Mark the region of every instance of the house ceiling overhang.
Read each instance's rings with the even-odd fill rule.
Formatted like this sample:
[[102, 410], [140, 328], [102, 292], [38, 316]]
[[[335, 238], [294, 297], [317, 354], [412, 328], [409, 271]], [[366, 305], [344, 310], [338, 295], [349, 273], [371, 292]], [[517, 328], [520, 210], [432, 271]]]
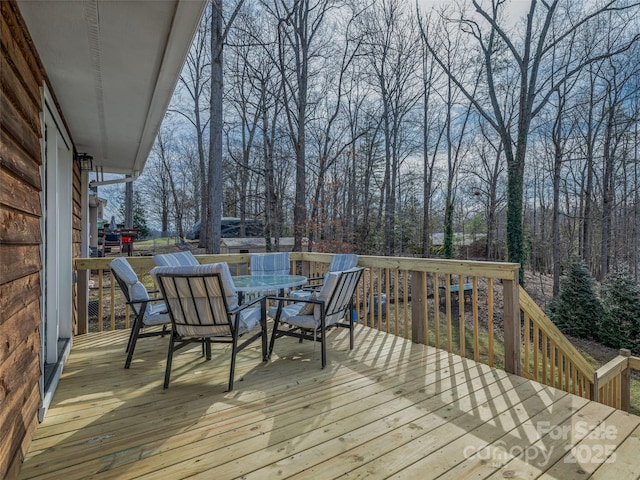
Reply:
[[93, 155], [93, 165], [107, 172], [137, 175], [143, 168], [165, 114], [193, 38], [208, 0], [18, 0], [19, 7], [37, 49], [77, 150]]

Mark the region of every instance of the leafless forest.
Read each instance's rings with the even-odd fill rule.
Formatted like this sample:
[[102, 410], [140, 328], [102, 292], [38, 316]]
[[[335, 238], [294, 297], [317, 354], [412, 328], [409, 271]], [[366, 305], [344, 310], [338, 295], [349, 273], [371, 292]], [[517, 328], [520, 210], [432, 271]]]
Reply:
[[599, 280], [615, 265], [626, 264], [638, 275], [640, 223], [640, 176], [638, 158], [640, 107], [640, 5], [631, 1], [532, 0], [525, 8], [514, 9], [509, 1], [440, 2], [389, 0], [214, 0], [201, 24], [145, 173], [135, 186], [143, 195], [147, 217], [165, 231], [175, 229], [182, 237], [198, 219], [205, 223], [199, 244], [215, 253], [220, 215], [263, 220], [268, 238], [294, 236], [299, 250], [303, 236], [326, 251], [351, 250], [366, 254], [456, 257], [460, 252], [455, 238], [463, 233], [477, 238], [470, 254], [480, 258], [516, 260], [535, 270], [559, 275], [571, 257], [580, 256]]

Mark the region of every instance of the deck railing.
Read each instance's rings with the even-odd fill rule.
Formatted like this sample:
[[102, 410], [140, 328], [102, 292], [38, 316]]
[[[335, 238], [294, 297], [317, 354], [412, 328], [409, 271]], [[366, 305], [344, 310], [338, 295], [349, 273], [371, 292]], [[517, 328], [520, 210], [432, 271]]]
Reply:
[[631, 376], [633, 370], [640, 371], [640, 358], [631, 356], [631, 352], [626, 349], [621, 349], [619, 355], [597, 370], [594, 375], [594, 400], [612, 407], [624, 410], [629, 412], [631, 397]]
[[589, 399], [593, 398], [593, 382], [595, 370], [551, 321], [542, 310], [531, 298], [524, 289], [520, 286], [520, 305], [523, 321], [523, 345], [521, 359], [521, 375], [531, 379]]
[[[517, 264], [396, 257], [360, 256], [358, 264], [366, 269], [355, 298], [358, 323], [412, 340], [417, 343], [425, 343], [494, 366], [499, 366], [513, 373], [518, 373], [519, 367], [518, 355], [519, 345], [518, 311]], [[301, 253], [302, 273], [314, 276], [324, 273], [332, 256], [318, 253]], [[496, 326], [504, 335], [504, 340], [496, 341]], [[505, 299], [497, 306], [500, 290]]]
[[[518, 265], [509, 263], [464, 261], [398, 257], [359, 256], [359, 265], [366, 269], [355, 296], [355, 321], [363, 325], [412, 340], [416, 343], [428, 344], [572, 393], [620, 408], [629, 405], [628, 375], [631, 369], [640, 366], [640, 359], [615, 360], [596, 371], [564, 336], [518, 283]], [[116, 315], [116, 307], [125, 303], [109, 270], [110, 258], [75, 259], [79, 282], [78, 292], [87, 292], [82, 282], [91, 282], [90, 297], [78, 295], [77, 333], [82, 334], [90, 330], [86, 305], [90, 302], [99, 321], [91, 325], [98, 331], [130, 327], [130, 312], [125, 308], [124, 315]], [[331, 254], [299, 252], [291, 254], [292, 271], [311, 277], [323, 276], [332, 258]], [[196, 255], [201, 263], [228, 262], [233, 275], [249, 273], [250, 254], [229, 254], [225, 255]], [[152, 287], [152, 282], [148, 273], [154, 265], [152, 257], [128, 257], [130, 262], [143, 282]]]

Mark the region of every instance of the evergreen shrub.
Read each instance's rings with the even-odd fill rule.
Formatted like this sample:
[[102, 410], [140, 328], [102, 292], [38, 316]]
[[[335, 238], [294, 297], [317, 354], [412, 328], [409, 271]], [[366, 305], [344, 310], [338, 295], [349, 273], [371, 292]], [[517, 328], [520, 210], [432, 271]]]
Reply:
[[565, 276], [561, 278], [559, 294], [553, 299], [550, 305], [550, 317], [559, 329], [566, 334], [583, 338], [598, 339], [601, 321], [603, 317], [603, 307], [596, 293], [595, 282], [584, 263], [574, 258]]

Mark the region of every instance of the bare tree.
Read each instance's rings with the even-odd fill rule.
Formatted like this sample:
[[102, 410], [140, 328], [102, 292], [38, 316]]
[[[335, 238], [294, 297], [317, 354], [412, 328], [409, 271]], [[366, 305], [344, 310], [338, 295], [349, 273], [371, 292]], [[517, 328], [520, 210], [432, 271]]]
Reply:
[[180, 188], [178, 182], [184, 181], [183, 178], [178, 179], [174, 171], [176, 164], [174, 156], [170, 151], [176, 146], [172, 144], [173, 140], [173, 136], [171, 132], [161, 130], [157, 135], [154, 150], [162, 166], [163, 170], [167, 173], [167, 177], [169, 189], [173, 202], [173, 210], [175, 217], [175, 222], [178, 238], [180, 243], [184, 242], [183, 216], [185, 203], [183, 194], [185, 189]]
[[440, 80], [441, 70], [433, 67], [435, 62], [426, 46], [427, 39], [433, 23], [431, 15], [424, 19], [416, 7], [421, 43], [422, 67], [421, 71], [422, 77], [422, 98], [423, 106], [422, 117], [423, 185], [422, 197], [423, 207], [422, 240], [422, 255], [426, 257], [430, 256], [431, 248], [431, 200], [433, 188], [434, 170], [435, 164], [442, 138], [447, 128], [447, 123], [440, 118], [436, 102], [433, 97], [437, 89], [437, 84]]
[[500, 139], [482, 118], [478, 118], [478, 133], [474, 142], [475, 156], [480, 162], [472, 162], [461, 169], [462, 174], [471, 179], [473, 195], [483, 201], [487, 228], [486, 251], [485, 255], [489, 259], [497, 259], [501, 258], [496, 245], [498, 237], [498, 217], [504, 206], [504, 192], [501, 188], [503, 181], [505, 168], [503, 150]]
[[602, 205], [602, 216], [601, 225], [602, 229], [600, 267], [596, 277], [602, 281], [609, 271], [611, 230], [614, 204], [614, 185], [616, 165], [616, 158], [619, 154], [624, 137], [633, 124], [633, 118], [627, 114], [626, 109], [631, 93], [628, 87], [629, 83], [638, 73], [637, 69], [626, 69], [612, 59], [608, 59], [609, 66], [607, 70], [610, 74], [605, 79], [605, 118], [603, 152]]
[[162, 162], [156, 154], [150, 156], [145, 169], [144, 173], [138, 181], [141, 190], [147, 199], [148, 208], [155, 221], [159, 222], [162, 236], [167, 235], [170, 227], [171, 201], [171, 195], [169, 183], [169, 174], [164, 167]]
[[309, 113], [311, 87], [310, 82], [316, 64], [322, 57], [322, 46], [325, 24], [329, 12], [337, 6], [335, 0], [277, 0], [273, 2], [263, 2], [265, 9], [276, 22], [278, 61], [281, 84], [281, 94], [287, 126], [295, 158], [295, 173], [294, 228], [294, 251], [302, 251], [302, 238], [306, 235], [307, 226], [306, 167], [307, 169], [306, 125]]
[[[586, 66], [601, 59], [621, 53], [639, 38], [638, 34], [614, 50], [602, 50], [597, 43], [593, 45], [593, 50], [585, 57], [572, 60], [562, 76], [554, 77], [546, 66], [554, 52], [569, 40], [577, 30], [588, 28], [600, 15], [614, 15], [636, 7], [616, 0], [610, 0], [603, 5], [584, 10], [580, 8], [568, 9], [558, 16], [559, 0], [544, 2], [531, 1], [521, 42], [517, 42], [514, 34], [504, 27], [502, 15], [505, 0], [492, 0], [490, 9], [484, 7], [476, 0], [472, 0], [476, 16], [471, 18], [463, 12], [460, 20], [453, 20], [474, 39], [482, 55], [486, 86], [490, 108], [474, 95], [460, 78], [447, 67], [446, 63], [433, 48], [429, 48], [436, 60], [474, 105], [477, 110], [500, 135], [505, 149], [508, 168], [507, 246], [509, 260], [521, 264], [520, 281], [524, 282], [523, 269], [525, 264], [522, 220], [523, 204], [523, 177], [528, 142], [532, 121], [546, 105], [554, 92]], [[508, 58], [513, 63], [519, 75], [518, 108], [517, 121], [515, 125], [506, 122], [497, 89], [500, 79], [496, 76], [500, 64]], [[551, 30], [554, 20], [561, 22], [562, 28]]]
[[[199, 243], [199, 247], [204, 248], [206, 245], [208, 184], [207, 180], [208, 158], [208, 145], [205, 145], [205, 133], [209, 125], [209, 118], [207, 110], [209, 103], [207, 96], [209, 92], [211, 59], [210, 50], [211, 17], [212, 13], [210, 3], [197, 30], [180, 77], [176, 95], [174, 97], [178, 103], [169, 110], [180, 115], [192, 125], [196, 134], [196, 143], [199, 169], [198, 173], [200, 187], [197, 191], [199, 199], [199, 207], [195, 214], [194, 221], [201, 220]], [[184, 96], [185, 91], [189, 102], [188, 109], [184, 108], [186, 102]]]
[[[336, 70], [328, 69], [322, 77], [324, 81], [321, 90], [328, 93], [319, 102], [317, 117], [318, 121], [312, 122], [311, 138], [315, 141], [317, 163], [309, 162], [316, 173], [315, 187], [311, 203], [311, 212], [310, 217], [312, 224], [309, 235], [309, 250], [311, 250], [317, 231], [319, 236], [327, 229], [327, 203], [322, 198], [326, 193], [327, 185], [325, 181], [329, 171], [333, 168], [344, 153], [362, 136], [364, 132], [355, 132], [350, 136], [340, 123], [343, 103], [345, 95], [347, 72], [359, 51], [361, 39], [352, 39], [351, 29], [354, 19], [359, 13], [351, 11], [344, 26], [342, 44], [336, 47], [332, 58], [340, 59]], [[333, 192], [336, 196], [338, 188], [333, 188]], [[333, 219], [337, 221], [334, 214]]]
[[210, 107], [209, 162], [207, 176], [207, 193], [206, 248], [207, 253], [220, 253], [223, 188], [223, 164], [222, 160], [223, 148], [222, 138], [223, 120], [223, 47], [226, 41], [229, 29], [242, 6], [244, 0], [238, 0], [233, 11], [225, 25], [223, 15], [223, 0], [212, 0], [211, 31], [211, 91], [209, 109]]
[[361, 24], [364, 51], [371, 67], [371, 77], [369, 81], [376, 90], [381, 102], [381, 127], [384, 138], [384, 149], [385, 167], [383, 183], [384, 196], [381, 200], [384, 204], [384, 255], [392, 255], [395, 251], [395, 223], [398, 177], [400, 164], [409, 147], [405, 139], [405, 130], [407, 117], [419, 100], [421, 92], [417, 86], [418, 78], [416, 73], [419, 63], [419, 40], [414, 19], [400, 0], [379, 0], [372, 5], [362, 17]]

